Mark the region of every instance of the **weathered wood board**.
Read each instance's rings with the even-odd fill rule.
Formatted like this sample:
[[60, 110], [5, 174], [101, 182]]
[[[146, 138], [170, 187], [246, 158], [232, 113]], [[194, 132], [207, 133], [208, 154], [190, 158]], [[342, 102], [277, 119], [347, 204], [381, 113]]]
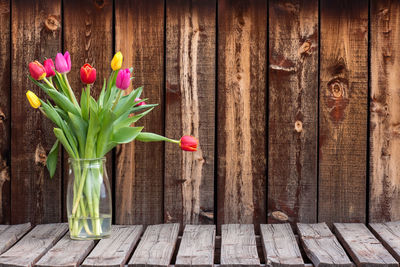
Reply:
[[31, 229], [31, 224], [29, 223], [24, 223], [26, 224], [10, 225], [1, 225], [0, 228], [0, 254], [4, 253], [6, 251], [12, 246], [23, 236]]
[[275, 267], [304, 267], [304, 262], [300, 250], [290, 224], [262, 224], [260, 227], [261, 233], [261, 237], [266, 264]]
[[266, 86], [267, 16], [267, 2], [262, 0], [244, 1], [220, 0], [218, 4], [218, 63], [217, 122], [217, 146], [218, 156], [217, 160], [218, 204], [218, 225], [226, 223], [262, 223], [266, 221], [266, 200], [267, 196], [266, 187], [267, 182], [266, 175], [266, 119], [267, 103], [266, 98], [267, 90]]
[[166, 222], [179, 222], [183, 225], [187, 223], [214, 223], [214, 185], [215, 107], [216, 50], [216, 0], [197, 1], [178, 0], [166, 1], [166, 88], [165, 135], [177, 139], [184, 135], [192, 135], [199, 139], [199, 147], [195, 153], [180, 152], [176, 144], [165, 144], [165, 165], [174, 167], [165, 169], [164, 211]]
[[367, 130], [368, 68], [368, 0], [347, 1], [333, 0], [321, 0], [320, 5], [320, 62], [319, 127], [319, 178], [318, 221], [330, 223], [335, 222], [366, 222], [366, 208]]
[[304, 249], [308, 257], [311, 261], [315, 267], [330, 266], [353, 267], [353, 263], [351, 262], [345, 251], [341, 245], [338, 240], [325, 223], [311, 224], [306, 224], [298, 223], [297, 226], [299, 236]]
[[375, 235], [381, 242], [385, 247], [397, 261], [400, 261], [400, 221], [395, 221], [397, 222], [374, 223], [370, 223], [369, 225], [371, 230]]
[[[139, 126], [144, 126], [144, 131], [164, 134], [164, 74], [164, 1], [160, 0], [145, 1], [115, 0], [115, 45], [116, 51], [121, 51], [124, 56], [123, 68], [133, 66], [134, 78], [131, 88], [127, 89], [128, 93], [132, 88], [144, 86], [142, 98], [149, 98], [148, 103], [160, 104], [152, 111], [135, 124]], [[163, 201], [164, 145], [160, 143], [146, 143], [135, 142], [117, 147], [116, 152], [115, 192], [116, 218], [116, 224], [155, 224], [163, 222]]]
[[268, 221], [273, 222], [277, 221], [271, 215], [275, 210], [285, 213], [291, 222], [317, 222], [317, 164], [318, 96], [318, 0], [305, 0], [284, 2], [277, 0], [269, 0], [269, 101], [268, 142]]

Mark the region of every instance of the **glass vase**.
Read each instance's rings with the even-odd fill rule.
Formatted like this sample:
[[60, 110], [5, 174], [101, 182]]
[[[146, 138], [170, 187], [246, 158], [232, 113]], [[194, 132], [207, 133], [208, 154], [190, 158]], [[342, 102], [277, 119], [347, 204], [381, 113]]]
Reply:
[[110, 186], [106, 168], [106, 158], [84, 159], [75, 160], [69, 157], [69, 174], [67, 192], [67, 212], [71, 239], [83, 240], [92, 239], [100, 239], [108, 237], [110, 234], [112, 219], [112, 200]]

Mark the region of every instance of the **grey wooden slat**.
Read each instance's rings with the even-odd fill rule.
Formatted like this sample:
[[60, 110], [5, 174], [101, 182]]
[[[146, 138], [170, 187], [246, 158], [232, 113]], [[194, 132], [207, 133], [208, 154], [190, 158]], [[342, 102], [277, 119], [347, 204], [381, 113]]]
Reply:
[[226, 224], [221, 226], [221, 266], [260, 266], [260, 262], [257, 251], [256, 242], [254, 231], [254, 226], [251, 224]]
[[68, 230], [68, 225], [64, 223], [59, 223], [55, 224], [48, 224], [38, 225], [11, 248], [6, 252], [0, 256], [0, 266], [32, 266], [55, 244]]
[[298, 223], [297, 226], [299, 235], [304, 249], [308, 257], [314, 265], [315, 267], [328, 266], [348, 267], [352, 267], [353, 265], [342, 246], [340, 244], [338, 240], [325, 223], [311, 224], [304, 224]]
[[129, 262], [129, 266], [168, 266], [170, 263], [178, 236], [179, 228], [179, 224], [166, 224], [154, 225], [148, 226], [138, 246]]
[[24, 223], [26, 224], [8, 225], [0, 225], [0, 254], [1, 254], [7, 250], [13, 245], [27, 232], [31, 229], [31, 224], [29, 223]]
[[177, 256], [175, 266], [180, 267], [187, 267], [191, 266], [202, 267], [212, 267], [214, 259], [215, 233], [216, 225], [186, 225], [183, 234], [182, 239]]
[[68, 233], [53, 247], [37, 262], [36, 266], [45, 267], [72, 267], [79, 266], [94, 246], [94, 240], [87, 240], [83, 241], [79, 240], [72, 240]]
[[373, 232], [382, 243], [385, 247], [392, 255], [397, 261], [400, 261], [400, 220], [395, 222], [375, 223], [371, 223], [369, 224], [372, 232]]
[[124, 266], [134, 247], [138, 241], [143, 230], [143, 226], [139, 225], [134, 225], [130, 226], [126, 225], [112, 225], [111, 235], [109, 238], [100, 240], [97, 245], [85, 260], [81, 266], [95, 266], [99, 267], [106, 266], [110, 267], [115, 266]]
[[260, 225], [262, 238], [262, 242], [265, 260], [267, 265], [271, 265], [275, 267], [283, 267], [287, 266], [292, 267], [304, 267], [304, 262], [294, 234], [290, 225], [291, 224], [264, 224]]
[[373, 234], [372, 234], [364, 224], [360, 223], [334, 223], [335, 232], [337, 236], [357, 266], [369, 266], [367, 267], [375, 266], [396, 267], [399, 265], [396, 261]]

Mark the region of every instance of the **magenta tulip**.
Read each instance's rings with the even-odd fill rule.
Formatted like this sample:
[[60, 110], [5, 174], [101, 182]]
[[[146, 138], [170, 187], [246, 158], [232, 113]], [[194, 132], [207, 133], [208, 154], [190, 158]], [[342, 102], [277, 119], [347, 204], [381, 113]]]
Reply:
[[46, 71], [46, 77], [50, 77], [55, 76], [55, 72], [54, 69], [55, 67], [52, 59], [50, 58], [51, 59], [46, 59], [43, 64], [44, 67]]
[[61, 53], [59, 53], [57, 54], [55, 60], [56, 70], [60, 73], [68, 73], [71, 69], [71, 62], [70, 55], [68, 51], [67, 50], [63, 56]]
[[136, 106], [146, 105], [146, 104], [143, 100], [142, 102], [140, 98], [136, 98], [135, 101], [136, 102], [140, 102], [135, 105]]
[[129, 69], [128, 68], [126, 69], [120, 70], [118, 73], [116, 81], [116, 87], [122, 90], [126, 90], [129, 87], [130, 83], [131, 80], [130, 75], [131, 74]]

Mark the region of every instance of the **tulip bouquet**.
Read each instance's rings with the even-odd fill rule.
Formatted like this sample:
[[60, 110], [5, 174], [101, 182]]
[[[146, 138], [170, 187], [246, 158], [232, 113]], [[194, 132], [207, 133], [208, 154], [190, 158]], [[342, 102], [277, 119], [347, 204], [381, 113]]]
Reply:
[[[31, 90], [26, 93], [29, 102], [33, 108], [38, 109], [55, 124], [54, 133], [57, 139], [48, 155], [46, 165], [52, 178], [56, 169], [59, 145], [62, 144], [72, 161], [94, 160], [104, 158], [105, 154], [119, 144], [129, 143], [134, 140], [145, 142], [160, 141], [165, 141], [179, 144], [182, 150], [191, 151], [196, 151], [198, 142], [193, 136], [183, 136], [179, 141], [152, 133], [143, 132], [143, 127], [133, 125], [152, 110], [156, 105], [146, 103], [147, 99], [140, 98], [143, 88], [141, 87], [124, 94], [125, 90], [130, 87], [132, 68], [121, 69], [122, 63], [122, 56], [120, 52], [116, 53], [111, 62], [112, 70], [108, 80], [104, 79], [101, 92], [97, 100], [91, 96], [91, 89], [96, 79], [96, 69], [89, 64], [84, 64], [80, 70], [81, 81], [84, 85], [79, 102], [70, 85], [67, 76], [71, 69], [71, 62], [69, 52], [64, 54], [58, 53], [55, 59], [55, 67], [52, 59], [46, 59], [43, 65], [37, 61], [29, 63], [30, 79], [48, 95], [48, 100], [39, 99]], [[71, 185], [71, 202], [68, 211], [71, 238], [82, 239], [82, 237], [99, 238], [106, 236], [109, 229], [104, 226], [101, 209], [101, 199], [105, 193], [102, 184], [103, 177], [106, 173], [102, 165], [97, 163], [97, 169], [89, 168], [87, 164], [72, 164], [73, 181]], [[108, 212], [111, 214], [111, 207]], [[112, 220], [108, 220], [110, 225]], [[85, 231], [85, 235], [80, 234]]]

